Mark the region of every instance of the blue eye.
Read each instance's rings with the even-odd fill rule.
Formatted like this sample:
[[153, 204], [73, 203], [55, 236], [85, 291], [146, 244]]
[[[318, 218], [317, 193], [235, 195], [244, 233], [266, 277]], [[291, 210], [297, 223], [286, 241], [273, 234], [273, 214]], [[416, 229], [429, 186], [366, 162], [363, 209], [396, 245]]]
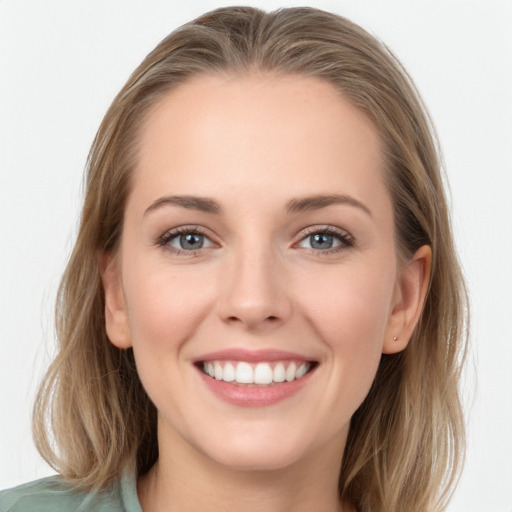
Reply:
[[187, 228], [179, 228], [166, 233], [158, 241], [158, 245], [166, 247], [173, 252], [178, 253], [191, 253], [195, 251], [213, 246], [214, 244], [207, 236], [193, 229]]
[[354, 242], [352, 237], [346, 232], [332, 228], [327, 229], [318, 229], [305, 237], [299, 242], [298, 246], [304, 248], [314, 250], [317, 252], [337, 252], [349, 247], [353, 246]]
[[170, 245], [179, 249], [186, 250], [195, 250], [203, 248], [206, 238], [202, 235], [195, 233], [187, 233], [189, 234], [179, 235], [170, 240]]
[[308, 237], [311, 248], [323, 250], [332, 248], [340, 244], [339, 240], [336, 240], [334, 236], [326, 233], [317, 233]]

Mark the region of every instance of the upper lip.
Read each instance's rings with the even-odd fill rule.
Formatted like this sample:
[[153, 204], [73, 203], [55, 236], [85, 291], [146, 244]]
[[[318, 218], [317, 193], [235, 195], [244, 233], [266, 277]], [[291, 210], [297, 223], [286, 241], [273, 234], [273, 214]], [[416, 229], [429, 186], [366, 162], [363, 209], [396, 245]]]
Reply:
[[251, 350], [242, 348], [230, 348], [207, 353], [198, 357], [193, 360], [194, 363], [221, 360], [256, 362], [267, 362], [289, 360], [310, 361], [314, 361], [314, 359], [294, 352], [272, 349]]

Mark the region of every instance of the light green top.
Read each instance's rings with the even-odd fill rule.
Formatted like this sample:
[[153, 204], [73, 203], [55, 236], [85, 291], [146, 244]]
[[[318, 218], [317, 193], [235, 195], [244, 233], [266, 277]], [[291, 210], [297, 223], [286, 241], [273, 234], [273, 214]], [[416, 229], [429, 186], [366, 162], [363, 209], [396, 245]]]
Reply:
[[45, 478], [21, 485], [17, 487], [0, 492], [0, 512], [115, 512], [143, 512], [137, 497], [135, 470], [126, 470], [119, 482], [106, 490], [96, 493], [82, 492], [68, 486], [62, 477], [54, 476]]

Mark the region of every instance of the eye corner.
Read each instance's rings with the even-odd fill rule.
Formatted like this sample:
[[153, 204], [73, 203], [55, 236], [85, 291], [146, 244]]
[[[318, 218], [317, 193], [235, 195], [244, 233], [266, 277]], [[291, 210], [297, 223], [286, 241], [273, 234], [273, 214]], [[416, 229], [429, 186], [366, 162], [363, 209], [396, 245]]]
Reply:
[[[219, 247], [218, 243], [212, 239], [213, 237], [208, 231], [200, 226], [192, 225], [184, 225], [167, 230], [155, 240], [155, 245], [162, 248], [175, 255], [184, 256], [194, 256], [204, 249], [209, 249]], [[194, 246], [194, 239], [191, 237], [195, 237], [195, 242], [197, 246]], [[187, 237], [191, 238], [187, 241]], [[176, 241], [176, 244], [172, 243]]]
[[[349, 249], [355, 245], [355, 238], [347, 231], [341, 228], [329, 225], [316, 225], [305, 228], [299, 235], [298, 241], [292, 246], [304, 249], [311, 253], [319, 255], [326, 255], [340, 253]], [[316, 242], [312, 237], [317, 237]], [[309, 241], [309, 246], [304, 245]]]

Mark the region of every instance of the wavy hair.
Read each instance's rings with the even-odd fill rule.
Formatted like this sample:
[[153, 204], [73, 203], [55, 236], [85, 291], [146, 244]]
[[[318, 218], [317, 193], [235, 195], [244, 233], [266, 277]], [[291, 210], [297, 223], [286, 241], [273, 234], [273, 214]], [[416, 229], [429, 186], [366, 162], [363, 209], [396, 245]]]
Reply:
[[384, 144], [386, 160], [386, 179], [394, 207], [396, 241], [399, 257], [407, 260], [421, 245], [431, 245], [433, 256], [430, 286], [420, 320], [406, 349], [398, 354], [383, 355], [371, 390], [353, 417], [342, 463], [339, 487], [340, 498], [353, 502], [361, 512], [433, 512], [444, 510], [461, 468], [464, 450], [464, 426], [458, 387], [467, 337], [467, 300], [464, 282], [454, 247], [444, 187], [440, 153], [432, 124], [412, 80], [392, 52], [380, 41], [355, 24], [340, 16], [311, 8], [282, 9], [269, 13], [250, 7], [233, 7], [214, 10], [174, 31], [157, 46], [136, 69], [109, 108], [96, 135], [87, 161], [85, 195], [78, 237], [59, 289], [56, 310], [56, 330], [60, 349], [40, 386], [34, 407], [33, 428], [37, 448], [49, 464], [74, 485], [85, 489], [101, 488], [118, 478], [124, 465], [136, 463], [139, 474], [146, 473], [158, 457], [155, 408], [146, 394], [137, 375], [132, 349], [121, 350], [110, 344], [105, 331], [104, 298], [100, 273], [99, 255], [117, 251], [123, 226], [123, 216], [138, 147], [138, 131], [150, 107], [179, 84], [201, 74], [216, 73], [246, 74], [255, 71], [276, 75], [304, 75], [326, 80], [373, 120]]

